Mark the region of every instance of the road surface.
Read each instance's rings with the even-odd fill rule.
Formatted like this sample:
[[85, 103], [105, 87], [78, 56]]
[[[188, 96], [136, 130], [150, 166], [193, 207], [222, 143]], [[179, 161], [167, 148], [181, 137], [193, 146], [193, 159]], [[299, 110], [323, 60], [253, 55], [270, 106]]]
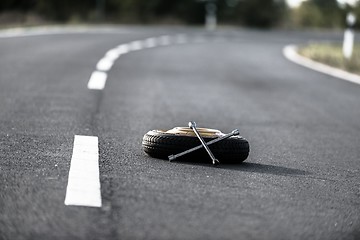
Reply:
[[[342, 33], [263, 31], [236, 29], [223, 29], [209, 34], [197, 28], [115, 27], [103, 31], [99, 28], [74, 32], [66, 30], [53, 33], [26, 34], [0, 36], [0, 239], [336, 239], [360, 239], [360, 86], [328, 76], [289, 62], [281, 53], [286, 44], [301, 44], [319, 40], [341, 41]], [[141, 149], [142, 136], [149, 130], [186, 126], [189, 121], [196, 121], [198, 126], [219, 129], [226, 133], [238, 128], [242, 136], [250, 142], [251, 150], [249, 158], [242, 164], [213, 167], [209, 158], [209, 164], [174, 162], [150, 158]], [[101, 207], [73, 206], [64, 204], [72, 158], [75, 135], [98, 136], [99, 158], [99, 179], [101, 186]], [[107, 71], [107, 81], [103, 90], [89, 90], [87, 86], [92, 73], [97, 70], [97, 64], [110, 49], [139, 40], [143, 42], [132, 50], [118, 57]], [[145, 46], [143, 40], [155, 37], [155, 46]]]

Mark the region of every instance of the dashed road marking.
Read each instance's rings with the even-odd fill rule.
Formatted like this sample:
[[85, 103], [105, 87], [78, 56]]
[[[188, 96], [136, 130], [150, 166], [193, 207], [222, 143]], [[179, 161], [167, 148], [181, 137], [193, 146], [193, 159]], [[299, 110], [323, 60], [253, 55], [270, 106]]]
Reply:
[[159, 45], [161, 46], [165, 46], [170, 45], [171, 41], [171, 40], [170, 36], [166, 35], [162, 35], [164, 36], [160, 36], [157, 40]]
[[115, 61], [118, 57], [119, 59], [120, 54], [121, 54], [118, 50], [117, 48], [113, 48], [115, 49], [110, 49], [105, 55], [105, 57], [112, 60], [113, 61]]
[[183, 44], [187, 43], [187, 39], [185, 35], [183, 34], [177, 34], [175, 40], [176, 44]]
[[101, 190], [99, 175], [99, 164], [98, 141], [98, 137], [94, 136], [87, 136], [75, 135], [74, 140], [74, 144], [69, 173], [68, 182], [64, 204], [69, 205], [93, 207], [102, 207]]
[[67, 27], [46, 26], [42, 27], [32, 27], [16, 28], [0, 30], [0, 38], [5, 38], [28, 37], [44, 36], [53, 35], [57, 35], [78, 34], [128, 34], [134, 32], [129, 29], [125, 28], [113, 27], [87, 27], [83, 26], [75, 27]]
[[113, 65], [114, 61], [114, 60], [104, 57], [105, 58], [103, 58], [98, 62], [96, 68], [98, 69], [96, 70], [103, 71], [109, 71]]
[[144, 40], [144, 44], [143, 44], [145, 48], [152, 48], [157, 46], [156, 41], [156, 39], [154, 38], [148, 38]]
[[[173, 36], [168, 35], [164, 35], [157, 37], [153, 37], [147, 38], [143, 40], [136, 40], [129, 43], [121, 44], [114, 48], [107, 51], [104, 57], [100, 59], [96, 66], [96, 71], [93, 72], [88, 83], [88, 88], [95, 90], [103, 90], [105, 86], [107, 78], [107, 72], [113, 67], [114, 63], [120, 56], [128, 53], [132, 51], [136, 51], [144, 49], [152, 48], [160, 46], [167, 46], [173, 44], [184, 44], [190, 42], [190, 39], [184, 34], [178, 34]], [[205, 37], [201, 35], [196, 37], [192, 42], [198, 43], [202, 43], [206, 42]]]
[[129, 46], [130, 51], [137, 51], [142, 49], [143, 48], [142, 41], [134, 41], [130, 43]]
[[96, 90], [103, 90], [105, 86], [107, 78], [107, 73], [99, 71], [94, 71], [91, 76], [87, 86], [89, 88], [87, 89]]
[[122, 44], [118, 46], [116, 47], [118, 48], [116, 48], [118, 52], [120, 55], [125, 54], [129, 52], [129, 45], [127, 44]]

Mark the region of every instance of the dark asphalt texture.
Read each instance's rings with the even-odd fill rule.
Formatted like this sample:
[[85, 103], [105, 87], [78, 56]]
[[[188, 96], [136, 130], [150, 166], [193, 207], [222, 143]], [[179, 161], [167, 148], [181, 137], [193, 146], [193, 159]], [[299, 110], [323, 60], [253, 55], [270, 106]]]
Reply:
[[[310, 41], [341, 41], [342, 33], [320, 32], [263, 31], [239, 29], [223, 29], [209, 34], [198, 28], [124, 27], [115, 32], [66, 34], [6, 38], [0, 39], [0, 239], [277, 239], [360, 239], [360, 86], [331, 77], [291, 63], [282, 56], [282, 48], [288, 44], [304, 44]], [[242, 136], [250, 142], [251, 154], [244, 164], [212, 166], [210, 159], [208, 164], [173, 162], [150, 158], [142, 151], [141, 142], [144, 134], [151, 129], [168, 129], [178, 126], [186, 126], [189, 121], [196, 121], [198, 126], [218, 129], [227, 133], [238, 127]], [[99, 208], [65, 206], [64, 202], [73, 144], [74, 135], [90, 135], [99, 137], [100, 159], [99, 165], [103, 206]], [[188, 35], [189, 43], [136, 51], [120, 57], [110, 71], [104, 91], [87, 90], [87, 82], [97, 63], [107, 51], [119, 44], [164, 34], [172, 35], [180, 32]]]

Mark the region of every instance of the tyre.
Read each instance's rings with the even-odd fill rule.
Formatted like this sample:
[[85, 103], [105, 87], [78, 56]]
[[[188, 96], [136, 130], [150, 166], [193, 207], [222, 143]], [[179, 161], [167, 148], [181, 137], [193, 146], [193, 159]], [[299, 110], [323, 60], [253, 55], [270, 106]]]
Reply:
[[[144, 135], [142, 142], [143, 149], [149, 156], [162, 159], [168, 159], [168, 155], [177, 154], [202, 144], [192, 131], [190, 131], [185, 128], [175, 128], [168, 131], [154, 130], [150, 131]], [[233, 136], [208, 146], [216, 158], [222, 163], [241, 163], [248, 157], [250, 149], [248, 141], [244, 138], [239, 136]], [[204, 148], [202, 148], [191, 153], [185, 155], [178, 158], [178, 160], [188, 161], [205, 162], [211, 161], [209, 156]], [[204, 129], [198, 128], [199, 132], [206, 142], [210, 141], [224, 134], [217, 130], [209, 129]]]

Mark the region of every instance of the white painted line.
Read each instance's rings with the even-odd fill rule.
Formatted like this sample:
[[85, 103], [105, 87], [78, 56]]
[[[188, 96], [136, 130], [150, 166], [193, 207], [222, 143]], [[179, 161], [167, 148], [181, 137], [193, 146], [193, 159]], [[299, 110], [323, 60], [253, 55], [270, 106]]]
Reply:
[[157, 43], [156, 45], [156, 39], [154, 38], [148, 38], [144, 40], [143, 44], [145, 48], [151, 48], [156, 47]]
[[87, 136], [75, 135], [73, 151], [69, 173], [68, 182], [64, 204], [69, 205], [95, 207], [102, 207], [100, 180], [99, 175], [99, 165], [98, 161], [99, 157], [98, 148], [98, 137], [92, 136]]
[[43, 36], [50, 35], [71, 34], [78, 34], [87, 33], [91, 30], [84, 28], [71, 28], [51, 27], [31, 27], [27, 28], [14, 28], [12, 29], [0, 30], [0, 38], [7, 38], [22, 37]]
[[116, 27], [80, 27], [75, 27], [51, 26], [46, 26], [42, 27], [34, 27], [14, 28], [10, 29], [0, 30], [0, 38], [28, 37], [39, 36], [53, 35], [70, 34], [122, 34], [133, 33], [129, 29]]
[[117, 48], [113, 48], [115, 49], [111, 49], [105, 54], [106, 58], [111, 59], [109, 60], [115, 61], [120, 55], [120, 53]]
[[98, 62], [96, 68], [98, 69], [96, 70], [107, 72], [105, 71], [109, 71], [113, 65], [114, 61], [111, 59], [105, 57], [103, 58]]
[[129, 50], [132, 51], [137, 51], [142, 49], [143, 48], [142, 43], [141, 41], [132, 41], [134, 42], [130, 42], [129, 45]]
[[125, 54], [129, 52], [129, 45], [127, 44], [122, 44], [118, 46], [116, 47], [118, 48], [116, 48], [119, 54], [120, 55]]
[[166, 35], [162, 35], [164, 36], [160, 36], [157, 40], [159, 45], [161, 46], [165, 46], [170, 45], [171, 41], [170, 36]]
[[[99, 90], [103, 90], [105, 86], [107, 78], [107, 73], [112, 67], [115, 61], [122, 55], [127, 53], [131, 51], [137, 51], [146, 48], [152, 48], [158, 45], [165, 46], [172, 44], [172, 38], [168, 35], [164, 35], [156, 38], [148, 38], [144, 40], [138, 40], [125, 44], [118, 45], [117, 47], [109, 50], [102, 59], [100, 59], [96, 66], [96, 71], [93, 72], [89, 80], [88, 85], [88, 89]], [[176, 35], [175, 43], [180, 44], [186, 43], [188, 41], [186, 35], [182, 34]]]
[[178, 34], [177, 36], [176, 34], [176, 38], [175, 40], [176, 44], [183, 44], [187, 43], [187, 39], [186, 35], [182, 34]]
[[358, 84], [360, 84], [360, 76], [358, 75], [347, 72], [340, 69], [335, 68], [312, 60], [304, 57], [298, 54], [297, 51], [297, 46], [293, 45], [289, 45], [283, 48], [283, 53], [286, 58], [291, 61], [300, 65], [307, 67], [316, 71], [330, 75], [337, 78]]
[[107, 74], [105, 72], [95, 71], [92, 74], [88, 83], [88, 89], [95, 90], [103, 90], [105, 86], [107, 78]]

